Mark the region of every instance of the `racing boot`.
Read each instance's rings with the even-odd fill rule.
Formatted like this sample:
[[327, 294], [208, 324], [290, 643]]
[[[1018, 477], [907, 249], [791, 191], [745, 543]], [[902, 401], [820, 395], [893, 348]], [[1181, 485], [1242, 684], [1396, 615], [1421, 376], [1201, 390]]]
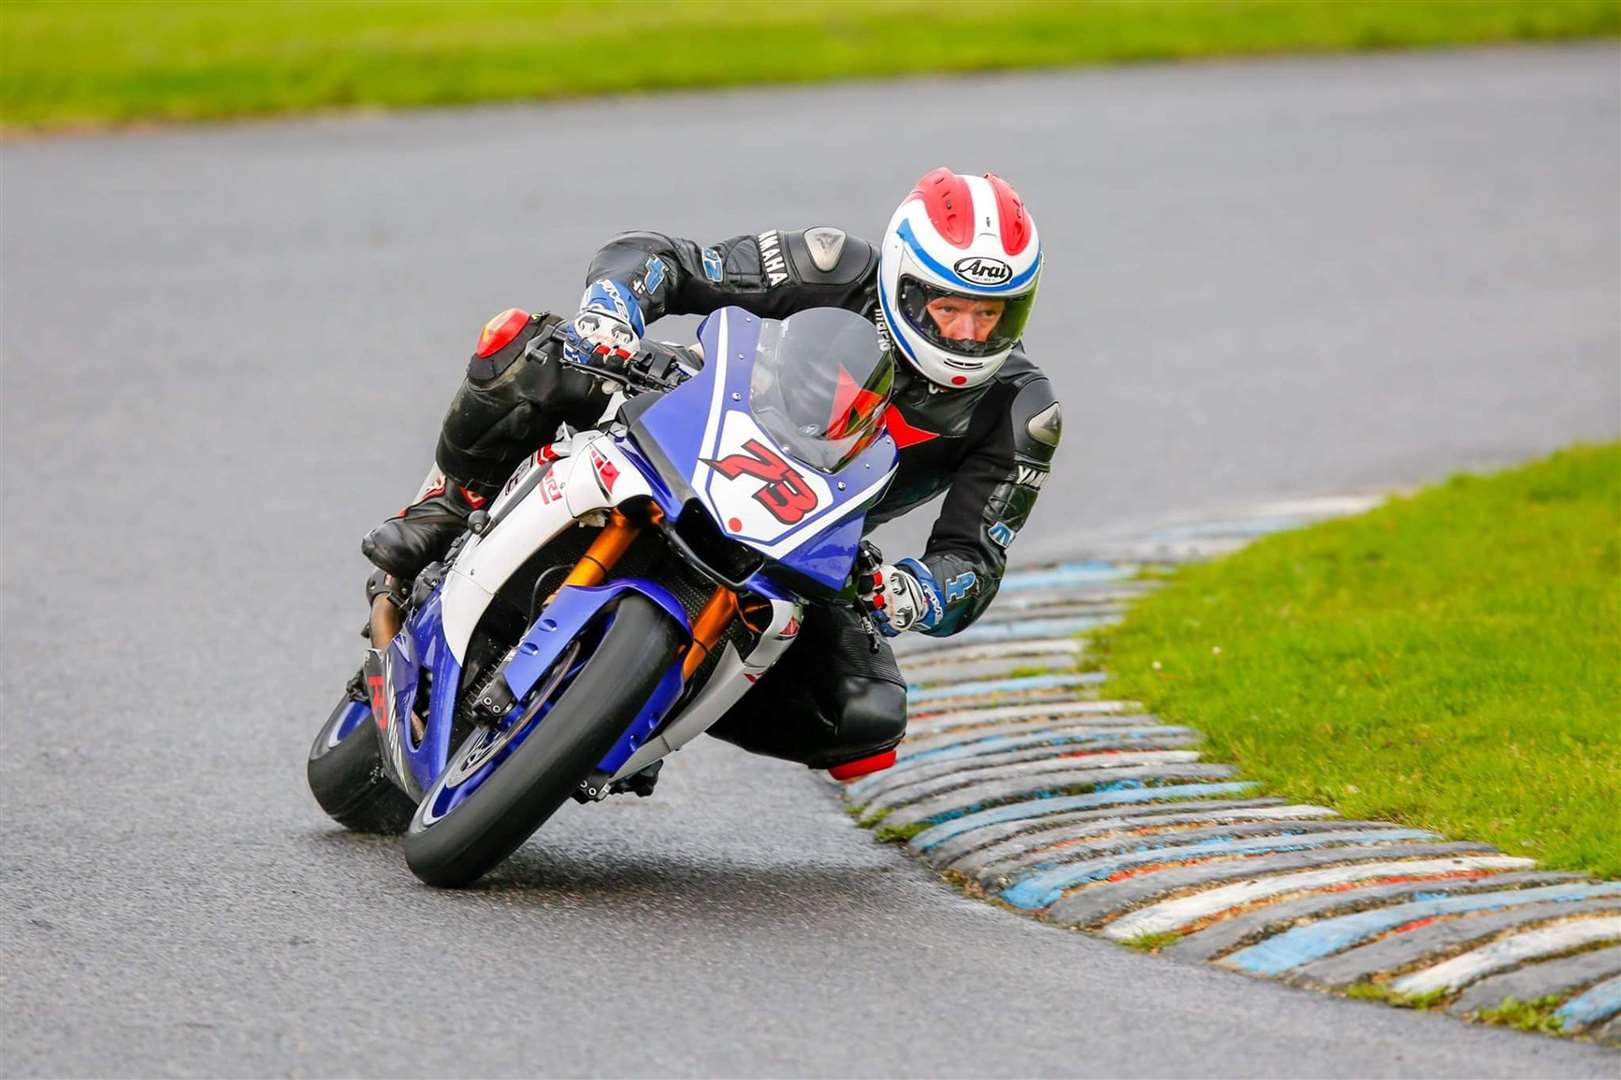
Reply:
[[415, 499], [398, 513], [367, 533], [361, 544], [362, 554], [375, 565], [401, 581], [409, 584], [427, 564], [443, 557], [454, 541], [464, 531], [469, 514], [485, 504], [487, 496], [434, 468]]

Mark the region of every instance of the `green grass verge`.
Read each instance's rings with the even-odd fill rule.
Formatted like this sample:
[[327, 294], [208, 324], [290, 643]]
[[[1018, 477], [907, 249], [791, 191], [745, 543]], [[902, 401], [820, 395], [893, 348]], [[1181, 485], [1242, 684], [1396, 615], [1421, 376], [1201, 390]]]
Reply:
[[1208, 735], [1207, 758], [1237, 762], [1247, 774], [1290, 798], [1329, 803], [1350, 816], [1391, 819], [1497, 845], [1563, 868], [1621, 877], [1621, 562], [1621, 444], [1572, 449], [1526, 467], [1490, 477], [1462, 476], [1364, 515], [1264, 539], [1222, 561], [1186, 568], [1094, 644], [1112, 676], [1105, 693], [1141, 700], [1168, 722], [1191, 725]]
[[884, 843], [904, 843], [932, 827], [934, 823], [929, 821], [923, 821], [897, 827], [880, 825], [875, 828], [874, 836], [877, 841]]
[[1476, 1019], [1484, 1023], [1511, 1027], [1517, 1030], [1547, 1034], [1561, 1034], [1563, 1022], [1554, 1014], [1565, 998], [1558, 996], [1549, 996], [1522, 1002], [1514, 998], [1508, 998], [1495, 1007], [1478, 1013]]
[[227, 2], [7, 2], [0, 4], [0, 124], [10, 129], [223, 118], [354, 106], [403, 107], [576, 96], [601, 93], [1177, 58], [1611, 36], [1621, 33], [1621, 10], [1613, 0], [1148, 0], [1000, 0], [993, 4], [942, 4], [927, 0], [834, 0], [764, 3], [753, 0], [684, 0], [680, 4], [602, 0], [523, 4], [466, 0], [456, 3], [231, 0]]
[[1346, 991], [1346, 996], [1353, 999], [1375, 1001], [1398, 1007], [1426, 1011], [1440, 1004], [1448, 994], [1443, 988], [1418, 995], [1401, 994], [1383, 985], [1370, 982], [1364, 982], [1350, 986]]
[[1181, 932], [1172, 931], [1166, 932], [1140, 934], [1123, 940], [1121, 944], [1140, 951], [1156, 953], [1165, 947], [1179, 940], [1182, 936]]

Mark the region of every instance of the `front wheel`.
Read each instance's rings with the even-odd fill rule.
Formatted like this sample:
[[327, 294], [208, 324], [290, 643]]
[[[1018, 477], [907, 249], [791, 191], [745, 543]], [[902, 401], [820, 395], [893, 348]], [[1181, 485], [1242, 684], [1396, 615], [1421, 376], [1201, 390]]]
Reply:
[[386, 774], [369, 704], [346, 695], [324, 724], [312, 746], [307, 765], [308, 784], [318, 803], [329, 816], [350, 830], [364, 833], [399, 834], [407, 828], [416, 805]]
[[620, 598], [595, 648], [581, 661], [581, 641], [567, 649], [527, 701], [523, 713], [507, 728], [482, 727], [468, 737], [419, 804], [404, 837], [404, 853], [411, 870], [426, 884], [453, 888], [471, 883], [510, 855], [561, 806], [608, 752], [651, 697], [685, 639], [679, 627], [658, 606], [639, 594], [627, 592]]

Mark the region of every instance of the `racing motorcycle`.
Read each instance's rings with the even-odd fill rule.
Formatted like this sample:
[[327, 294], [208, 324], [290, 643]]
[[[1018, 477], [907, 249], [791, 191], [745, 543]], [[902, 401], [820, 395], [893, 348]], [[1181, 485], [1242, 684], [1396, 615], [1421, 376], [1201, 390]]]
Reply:
[[[662, 759], [709, 728], [792, 645], [806, 605], [846, 596], [862, 545], [864, 516], [893, 478], [897, 450], [881, 424], [895, 374], [870, 322], [840, 309], [810, 309], [778, 322], [726, 307], [703, 320], [694, 345], [647, 354], [612, 375], [586, 366], [612, 390], [605, 415], [594, 430], [559, 429], [559, 439], [529, 455], [441, 560], [420, 572], [402, 606], [379, 599], [369, 628], [374, 647], [313, 743], [308, 780], [317, 801], [340, 824], [361, 831], [402, 833], [406, 861], [422, 882], [451, 888], [471, 883], [517, 850], [570, 796], [587, 804], [617, 793], [647, 793]], [[564, 363], [556, 330], [531, 340], [528, 359]]]

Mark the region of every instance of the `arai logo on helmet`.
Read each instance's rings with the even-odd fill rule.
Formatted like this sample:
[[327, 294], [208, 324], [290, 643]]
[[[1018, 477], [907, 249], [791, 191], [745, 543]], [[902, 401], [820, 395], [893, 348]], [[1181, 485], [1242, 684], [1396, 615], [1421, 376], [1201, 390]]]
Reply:
[[996, 285], [1008, 281], [1013, 275], [1012, 268], [1006, 263], [997, 259], [974, 256], [960, 259], [953, 265], [954, 272], [968, 282], [981, 285]]

